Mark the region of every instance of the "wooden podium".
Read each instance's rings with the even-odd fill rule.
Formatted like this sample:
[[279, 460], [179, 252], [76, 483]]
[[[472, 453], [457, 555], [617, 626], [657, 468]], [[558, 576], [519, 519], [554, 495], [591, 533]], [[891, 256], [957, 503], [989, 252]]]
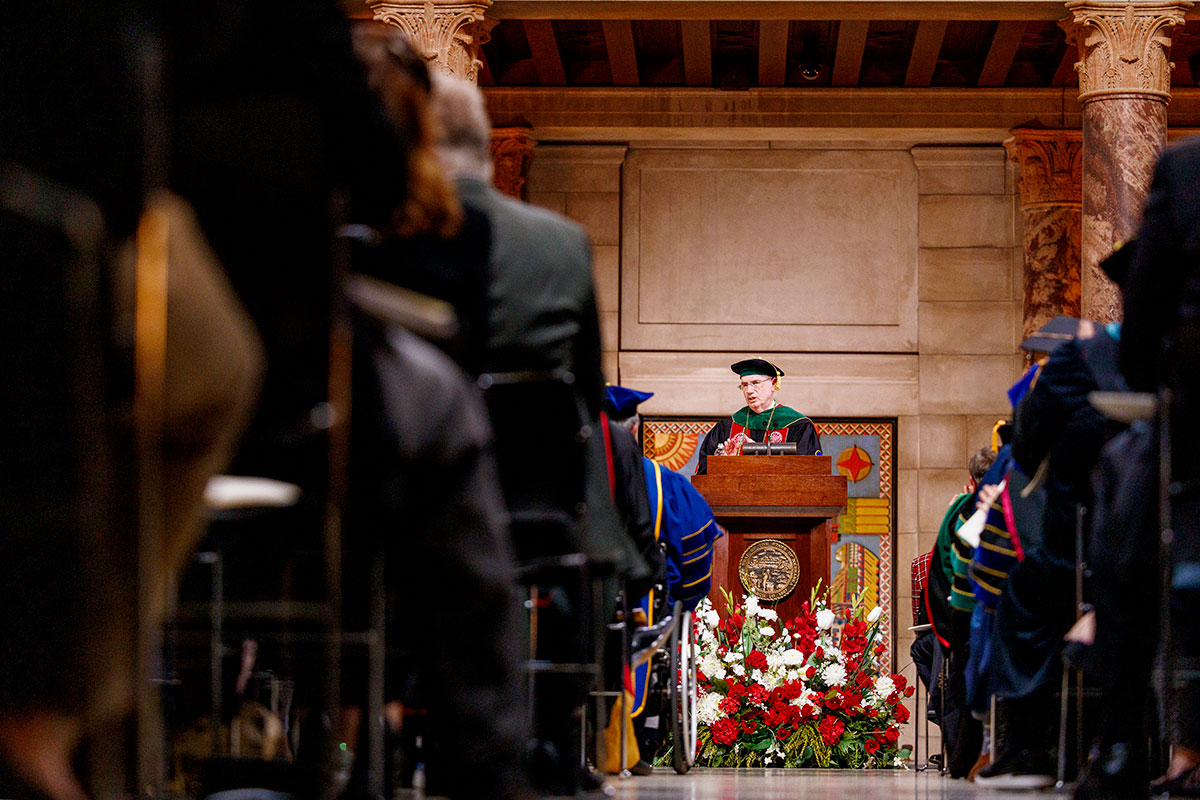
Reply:
[[[728, 531], [715, 548], [711, 599], [716, 609], [725, 612], [719, 588], [723, 587], [737, 597], [750, 590], [739, 575], [744, 566], [751, 583], [755, 583], [767, 594], [784, 594], [777, 600], [760, 600], [762, 605], [776, 608], [781, 617], [789, 620], [797, 614], [819, 578], [823, 587], [829, 584], [832, 522], [847, 504], [847, 478], [831, 474], [831, 458], [827, 456], [709, 456], [707, 475], [695, 475], [691, 481], [712, 508], [719, 524]], [[786, 550], [794, 554], [794, 564]]]

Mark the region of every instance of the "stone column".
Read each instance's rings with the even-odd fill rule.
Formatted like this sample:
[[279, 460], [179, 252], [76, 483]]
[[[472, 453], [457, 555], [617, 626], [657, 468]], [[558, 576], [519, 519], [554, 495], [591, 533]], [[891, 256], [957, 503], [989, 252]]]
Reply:
[[482, 62], [478, 59], [479, 48], [488, 41], [496, 21], [484, 16], [492, 0], [475, 0], [451, 2], [444, 0], [365, 0], [373, 12], [375, 19], [398, 27], [406, 34], [416, 49], [430, 64], [431, 68], [453, 76], [476, 82]]
[[1119, 291], [1102, 273], [1097, 264], [1112, 251], [1115, 244], [1136, 234], [1154, 165], [1166, 139], [1166, 108], [1170, 98], [1170, 28], [1184, 23], [1184, 10], [1193, 4], [1188, 0], [1165, 2], [1115, 2], [1111, 0], [1080, 0], [1066, 4], [1073, 17], [1081, 61], [1077, 63], [1083, 112], [1082, 247], [1082, 315], [1103, 322], [1121, 318]]
[[1012, 131], [1013, 137], [1004, 143], [1010, 158], [1019, 165], [1020, 173], [1019, 187], [1024, 226], [1024, 280], [1022, 337], [1027, 337], [1059, 313], [1079, 317], [1081, 309], [1081, 283], [1080, 270], [1082, 140], [1082, 133], [1078, 131], [1019, 128]]
[[531, 135], [531, 128], [524, 126], [492, 128], [491, 152], [494, 166], [493, 182], [498, 190], [518, 200], [523, 199], [523, 190], [534, 146], [538, 143]]

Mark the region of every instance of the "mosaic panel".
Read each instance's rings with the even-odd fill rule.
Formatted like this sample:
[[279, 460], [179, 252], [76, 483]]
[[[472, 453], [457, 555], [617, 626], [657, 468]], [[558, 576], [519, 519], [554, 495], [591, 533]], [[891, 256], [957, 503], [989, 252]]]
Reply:
[[[895, 530], [895, 420], [814, 420], [823, 454], [830, 456], [832, 473], [847, 477], [848, 504], [834, 525], [834, 540], [831, 544], [831, 567], [825, 585], [833, 587], [834, 602], [842, 602], [857, 591], [865, 591], [866, 602], [879, 605], [883, 610], [883, 640], [892, 656], [895, 627], [893, 619]], [[714, 418], [644, 418], [640, 433], [644, 454], [689, 477], [695, 472], [699, 443], [715, 422]]]

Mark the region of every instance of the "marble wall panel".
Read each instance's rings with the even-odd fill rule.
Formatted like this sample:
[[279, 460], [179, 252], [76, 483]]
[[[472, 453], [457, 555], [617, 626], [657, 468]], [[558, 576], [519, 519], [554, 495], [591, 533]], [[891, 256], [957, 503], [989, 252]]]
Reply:
[[992, 415], [967, 415], [966, 422], [965, 457], [968, 458], [982, 447], [990, 447], [992, 431], [996, 422], [1002, 418], [1006, 418], [1012, 414], [996, 414]]
[[911, 469], [919, 466], [919, 448], [920, 416], [899, 416], [898, 423], [897, 464], [899, 469]]
[[532, 192], [526, 191], [524, 199], [530, 204], [544, 208], [565, 215], [566, 211], [566, 193], [549, 191], [543, 192]]
[[619, 311], [620, 307], [619, 288], [620, 278], [619, 247], [614, 245], [593, 245], [593, 270], [596, 286], [596, 298], [598, 311]]
[[[920, 469], [919, 504], [919, 532], [922, 537], [936, 533], [954, 496], [961, 492], [967, 478], [964, 465], [953, 469]], [[927, 543], [921, 541], [922, 552], [926, 552], [932, 541]]]
[[781, 341], [794, 350], [900, 352], [915, 349], [916, 231], [916, 174], [909, 155], [902, 151], [751, 150], [738, 152], [631, 150], [625, 166], [622, 250], [623, 340], [629, 348], [667, 350], [778, 349]]
[[1019, 355], [923, 355], [919, 356], [920, 409], [922, 414], [944, 414], [963, 413], [1008, 415], [1010, 408], [1006, 392], [1019, 374]]
[[1011, 197], [1004, 195], [922, 195], [919, 201], [920, 228], [919, 241], [921, 247], [1010, 247], [1013, 241], [1013, 205]]
[[1019, 316], [1020, 306], [1014, 302], [992, 300], [976, 302], [923, 302], [919, 304], [919, 330], [918, 343], [921, 354], [1008, 354], [1013, 352], [1018, 341], [1015, 337], [1014, 317]]
[[1004, 150], [998, 147], [941, 147], [919, 146], [912, 149], [913, 160], [919, 171], [919, 192], [924, 195], [982, 195], [1006, 193], [1006, 160]]
[[526, 182], [526, 191], [530, 193], [547, 192], [620, 192], [620, 169], [626, 153], [626, 147], [605, 145], [599, 146], [539, 144], [534, 148]]
[[566, 215], [580, 223], [587, 230], [593, 245], [620, 245], [620, 194], [609, 192], [571, 192], [566, 194]]
[[599, 313], [602, 351], [619, 351], [619, 311], [603, 311]]
[[1001, 247], [979, 248], [921, 248], [919, 255], [919, 300], [924, 301], [998, 301], [1021, 296], [1013, 293], [1013, 257], [1011, 248]]
[[920, 467], [925, 468], [956, 468], [965, 467], [965, 462], [962, 457], [966, 440], [966, 417], [962, 415], [926, 415], [921, 418], [920, 447]]
[[[895, 416], [899, 414], [915, 414], [917, 410], [917, 358], [911, 355], [879, 354], [819, 354], [772, 353], [765, 351], [758, 354], [777, 364], [785, 373], [777, 399], [811, 416]], [[657, 394], [640, 408], [648, 415], [725, 415], [745, 404], [736, 386], [738, 377], [729, 370], [729, 364], [747, 356], [744, 352], [690, 353], [684, 352], [638, 352], [623, 350], [621, 354], [621, 380], [623, 384]]]
[[919, 502], [919, 471], [915, 469], [899, 469], [897, 473], [897, 526], [899, 532], [914, 534], [918, 531], [919, 518], [918, 514]]

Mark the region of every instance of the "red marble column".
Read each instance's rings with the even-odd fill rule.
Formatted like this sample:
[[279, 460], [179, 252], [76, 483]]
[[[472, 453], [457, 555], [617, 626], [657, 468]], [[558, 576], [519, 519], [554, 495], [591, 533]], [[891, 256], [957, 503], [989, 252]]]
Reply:
[[1018, 128], [1004, 144], [1010, 157], [1020, 168], [1019, 186], [1024, 226], [1024, 296], [1023, 337], [1027, 337], [1059, 313], [1079, 317], [1081, 309], [1081, 186], [1082, 134], [1078, 131]]
[[1170, 28], [1184, 23], [1184, 10], [1192, 5], [1191, 1], [1161, 2], [1113, 2], [1109, 0], [1086, 0], [1066, 3], [1073, 15], [1074, 33], [1082, 60], [1076, 64], [1080, 83], [1080, 101], [1084, 104], [1083, 125], [1082, 233], [1082, 315], [1103, 322], [1121, 318], [1119, 292], [1099, 269], [1098, 264], [1121, 242], [1137, 231], [1155, 162], [1166, 141], [1166, 106], [1170, 99]]

